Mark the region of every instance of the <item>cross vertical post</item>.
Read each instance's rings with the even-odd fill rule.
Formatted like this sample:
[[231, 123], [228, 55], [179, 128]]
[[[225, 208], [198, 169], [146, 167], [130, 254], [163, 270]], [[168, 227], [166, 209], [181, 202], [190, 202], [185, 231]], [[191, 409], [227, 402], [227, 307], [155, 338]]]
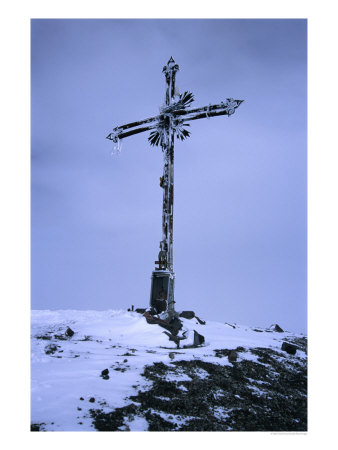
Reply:
[[[230, 117], [244, 100], [236, 100], [229, 98], [224, 102], [193, 109], [187, 109], [194, 100], [193, 94], [187, 90], [182, 94], [178, 94], [175, 87], [176, 73], [180, 68], [171, 57], [167, 64], [163, 69], [166, 83], [165, 104], [160, 110], [159, 115], [113, 128], [115, 129], [106, 137], [115, 143], [119, 150], [122, 139], [143, 132], [150, 131], [149, 141], [152, 146], [161, 146], [164, 159], [163, 175], [160, 179], [160, 185], [163, 190], [162, 221], [162, 237], [158, 259], [154, 264], [158, 265], [152, 273], [151, 281], [150, 306], [154, 314], [161, 314], [164, 319], [171, 320], [178, 316], [174, 306], [175, 302], [174, 297], [175, 274], [173, 268], [173, 215], [174, 193], [174, 142], [175, 136], [182, 141], [189, 137], [190, 133], [186, 128], [190, 126], [190, 121], [224, 115]], [[179, 97], [176, 101], [175, 96]]]
[[[158, 268], [152, 274], [150, 305], [158, 311], [162, 312], [167, 311], [170, 319], [175, 316], [174, 299], [174, 293], [175, 275], [173, 269], [173, 217], [174, 195], [174, 141], [175, 137], [173, 123], [173, 117], [169, 112], [164, 119], [166, 123], [164, 135], [161, 144], [164, 160], [163, 176], [160, 179], [160, 185], [163, 189], [162, 226], [162, 238], [158, 260], [154, 263], [158, 264]], [[167, 64], [162, 70], [165, 75], [166, 87], [165, 104], [168, 110], [174, 102], [175, 92], [175, 84], [176, 72], [180, 69], [171, 56]]]

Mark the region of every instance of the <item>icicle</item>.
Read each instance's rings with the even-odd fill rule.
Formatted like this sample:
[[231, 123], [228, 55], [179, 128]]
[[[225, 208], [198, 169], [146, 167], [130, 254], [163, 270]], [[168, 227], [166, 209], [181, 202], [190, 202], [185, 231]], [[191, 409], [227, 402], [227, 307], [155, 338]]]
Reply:
[[206, 114], [206, 118], [209, 119], [210, 119], [210, 116], [209, 116], [211, 104], [209, 104], [207, 108]]
[[113, 149], [111, 153], [111, 156], [116, 156], [120, 155], [122, 148], [122, 139], [119, 139], [116, 135], [113, 140], [114, 144]]

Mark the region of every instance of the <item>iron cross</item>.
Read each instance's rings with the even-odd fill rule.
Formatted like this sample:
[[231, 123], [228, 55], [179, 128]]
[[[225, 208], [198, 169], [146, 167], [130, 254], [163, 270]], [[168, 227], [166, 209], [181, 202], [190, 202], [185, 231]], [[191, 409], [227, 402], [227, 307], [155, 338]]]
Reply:
[[160, 179], [160, 185], [163, 189], [162, 228], [162, 237], [158, 259], [155, 263], [159, 266], [152, 272], [152, 278], [150, 300], [150, 306], [156, 314], [161, 314], [162, 318], [171, 319], [177, 315], [174, 306], [174, 284], [175, 276], [173, 268], [173, 210], [174, 188], [174, 137], [183, 140], [190, 136], [190, 132], [186, 128], [190, 126], [188, 122], [199, 119], [225, 115], [231, 116], [243, 101], [229, 98], [224, 102], [194, 109], [186, 109], [194, 100], [193, 94], [187, 91], [179, 95], [175, 87], [176, 73], [180, 68], [171, 57], [167, 64], [163, 69], [166, 81], [166, 89], [165, 104], [160, 110], [160, 115], [114, 128], [107, 138], [119, 146], [122, 139], [146, 131], [151, 131], [148, 140], [152, 146], [161, 146], [164, 157], [164, 164], [163, 175]]

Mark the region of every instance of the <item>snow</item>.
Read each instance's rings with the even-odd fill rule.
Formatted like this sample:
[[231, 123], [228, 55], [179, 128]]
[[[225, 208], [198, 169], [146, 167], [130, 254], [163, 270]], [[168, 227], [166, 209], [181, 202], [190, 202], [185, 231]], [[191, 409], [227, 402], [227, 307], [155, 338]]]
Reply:
[[[193, 329], [203, 335], [206, 341], [204, 346], [197, 348], [184, 348], [176, 349], [176, 345], [163, 333], [164, 329], [156, 325], [149, 325], [143, 316], [134, 312], [119, 311], [33, 310], [31, 316], [31, 423], [44, 423], [44, 429], [48, 431], [95, 431], [89, 410], [100, 408], [107, 412], [130, 403], [129, 396], [137, 394], [138, 389], [150, 389], [152, 385], [141, 376], [145, 366], [159, 361], [174, 368], [167, 376], [168, 381], [183, 381], [191, 379], [172, 364], [176, 361], [197, 359], [222, 365], [230, 365], [228, 359], [215, 357], [215, 349], [234, 349], [240, 346], [246, 349], [261, 347], [267, 347], [281, 352], [281, 333], [284, 339], [291, 333], [255, 332], [250, 328], [238, 325], [234, 328], [223, 323], [207, 321], [206, 325], [201, 325], [195, 320], [182, 319], [183, 329], [188, 331], [189, 337], [193, 336]], [[125, 422], [126, 427], [133, 431], [147, 430], [146, 420], [140, 416], [129, 422]], [[244, 359], [256, 360], [256, 356], [247, 351], [239, 353], [239, 360]], [[52, 344], [58, 346], [54, 353], [46, 354], [45, 347]], [[64, 333], [69, 326], [76, 333], [71, 337], [66, 339]], [[109, 379], [102, 379], [101, 372], [105, 369], [109, 370]], [[209, 375], [200, 369], [197, 374], [200, 378]], [[297, 351], [297, 357], [301, 358], [306, 357], [305, 353]], [[182, 347], [188, 340], [182, 342]], [[258, 393], [259, 389], [252, 387]], [[92, 397], [95, 401], [89, 402]]]

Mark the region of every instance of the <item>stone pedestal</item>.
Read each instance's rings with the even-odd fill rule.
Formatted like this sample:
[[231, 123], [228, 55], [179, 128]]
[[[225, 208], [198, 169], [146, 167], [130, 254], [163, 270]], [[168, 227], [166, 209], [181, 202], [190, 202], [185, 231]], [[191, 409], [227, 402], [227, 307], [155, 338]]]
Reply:
[[172, 272], [165, 270], [156, 270], [152, 272], [151, 285], [150, 302], [150, 306], [156, 310], [159, 315], [164, 312], [168, 312], [170, 316], [175, 312], [174, 307], [174, 280], [175, 276]]

